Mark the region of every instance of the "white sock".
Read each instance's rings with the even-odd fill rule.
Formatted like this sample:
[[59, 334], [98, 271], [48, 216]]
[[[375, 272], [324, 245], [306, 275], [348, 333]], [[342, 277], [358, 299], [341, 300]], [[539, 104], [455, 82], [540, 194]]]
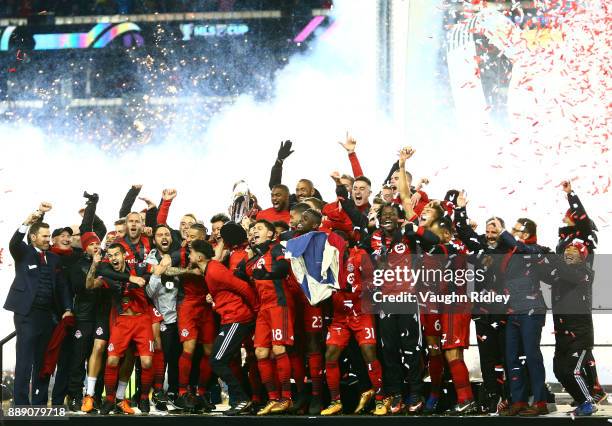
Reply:
[[95, 386], [97, 381], [97, 377], [89, 377], [88, 375], [87, 380], [87, 388], [86, 395], [93, 396], [95, 392]]
[[116, 395], [116, 399], [123, 400], [125, 397], [125, 392], [128, 384], [127, 382], [119, 381], [118, 384]]

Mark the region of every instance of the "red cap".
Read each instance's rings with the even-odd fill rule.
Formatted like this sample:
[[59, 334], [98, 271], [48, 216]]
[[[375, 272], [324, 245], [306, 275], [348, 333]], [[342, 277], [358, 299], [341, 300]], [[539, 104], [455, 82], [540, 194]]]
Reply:
[[90, 244], [94, 242], [100, 243], [100, 240], [98, 236], [93, 232], [87, 232], [81, 235], [81, 246], [83, 250], [84, 252]]
[[586, 260], [587, 257], [589, 253], [587, 247], [581, 240], [575, 239], [568, 246], [568, 247], [572, 246], [574, 247], [578, 250], [582, 260]]

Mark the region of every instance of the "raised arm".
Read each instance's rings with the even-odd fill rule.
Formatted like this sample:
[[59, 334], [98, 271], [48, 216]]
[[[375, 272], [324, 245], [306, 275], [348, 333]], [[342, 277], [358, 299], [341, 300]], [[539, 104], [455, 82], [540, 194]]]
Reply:
[[102, 240], [104, 239], [107, 229], [104, 223], [96, 214], [96, 210], [99, 199], [98, 194], [89, 194], [84, 191], [84, 197], [88, 199], [86, 206], [83, 212], [83, 218], [79, 228], [81, 234], [92, 231]]
[[157, 216], [157, 224], [167, 224], [167, 221], [171, 204], [174, 198], [176, 197], [177, 193], [176, 189], [164, 189], [162, 195], [162, 202], [159, 209]]
[[353, 176], [354, 177], [364, 176], [364, 173], [362, 169], [359, 161], [355, 152], [357, 141], [347, 132], [344, 142], [338, 142], [347, 152], [351, 165]]
[[133, 185], [132, 186], [127, 193], [124, 199], [119, 212], [119, 217], [122, 218], [126, 217], [132, 210], [135, 201], [141, 191], [142, 185]]
[[414, 155], [415, 150], [410, 147], [404, 147], [399, 154], [399, 174], [398, 189], [404, 210], [405, 210], [407, 220], [413, 220], [417, 216], [414, 210], [411, 198], [412, 196], [406, 173], [405, 166], [406, 161]]
[[291, 151], [292, 143], [289, 139], [284, 142], [281, 142], [277, 157], [271, 171], [269, 183], [269, 188], [272, 189], [276, 185], [281, 184], [282, 180], [283, 163], [286, 158], [295, 151]]
[[52, 206], [49, 202], [42, 202], [37, 210], [30, 214], [14, 234], [9, 242], [9, 251], [16, 262], [21, 261], [27, 253], [28, 245], [24, 240], [28, 230], [28, 227], [41, 220], [39, 219], [47, 212], [51, 210]]
[[468, 202], [464, 191], [461, 191], [457, 199], [457, 203], [455, 207], [455, 213], [454, 217], [456, 222], [455, 227], [458, 235], [460, 239], [470, 251], [477, 253], [484, 249], [484, 248], [478, 235], [469, 224], [469, 220], [466, 209], [467, 202]]

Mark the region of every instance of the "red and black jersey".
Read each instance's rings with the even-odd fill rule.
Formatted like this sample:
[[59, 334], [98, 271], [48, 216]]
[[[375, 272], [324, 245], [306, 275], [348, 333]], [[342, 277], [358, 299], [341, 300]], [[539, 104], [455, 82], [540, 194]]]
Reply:
[[240, 262], [248, 260], [248, 253], [246, 250], [248, 244], [246, 243], [242, 245], [232, 249], [229, 254], [228, 267], [229, 270], [232, 274], [236, 270]]
[[267, 209], [259, 212], [256, 217], [257, 220], [265, 219], [273, 223], [273, 222], [278, 221], [282, 221], [288, 224], [290, 223], [290, 214], [289, 210], [283, 210], [279, 212], [272, 208]]
[[[106, 278], [102, 278], [104, 283], [103, 288], [111, 290], [113, 304], [116, 314], [121, 314], [127, 311], [128, 309], [137, 314], [148, 314], [150, 311], [150, 305], [146, 295], [144, 287], [141, 287], [128, 281], [122, 282], [116, 281]], [[137, 275], [133, 268], [128, 268], [127, 273], [128, 271], [131, 277]]]
[[250, 285], [231, 274], [229, 270], [219, 262], [214, 260], [210, 260], [207, 265], [204, 277], [206, 284], [214, 302], [214, 310], [221, 316], [221, 324], [238, 323], [250, 322], [254, 320], [256, 310], [258, 306], [256, 293]]
[[[255, 253], [253, 257], [240, 263], [235, 273], [239, 277], [254, 283], [258, 295], [261, 310], [271, 307], [278, 306], [288, 306], [290, 302], [287, 279], [290, 269], [288, 260], [285, 259], [283, 247], [277, 243], [272, 241], [268, 241], [253, 248]], [[262, 269], [268, 272], [263, 279], [257, 279], [253, 278], [253, 271], [256, 269]]]
[[150, 239], [143, 235], [141, 235], [138, 242], [134, 244], [127, 239], [121, 239], [116, 242], [122, 245], [126, 251], [126, 263], [130, 268], [135, 270], [137, 275], [142, 276], [147, 272], [147, 264], [145, 263], [145, 259], [151, 250], [152, 245]]
[[[180, 300], [200, 301], [205, 304], [205, 298], [208, 291], [204, 278], [202, 276], [189, 274], [181, 275], [180, 283], [181, 281], [181, 288], [179, 296]], [[188, 247], [183, 247], [178, 251], [172, 254], [173, 264], [182, 268], [186, 268], [190, 265]]]
[[363, 291], [368, 291], [372, 285], [373, 267], [368, 253], [364, 250], [357, 247], [352, 247], [348, 252], [348, 256], [344, 264], [345, 273], [341, 275], [342, 279], [341, 283], [342, 289], [333, 293], [332, 299], [334, 315], [359, 315], [363, 313], [362, 304]]

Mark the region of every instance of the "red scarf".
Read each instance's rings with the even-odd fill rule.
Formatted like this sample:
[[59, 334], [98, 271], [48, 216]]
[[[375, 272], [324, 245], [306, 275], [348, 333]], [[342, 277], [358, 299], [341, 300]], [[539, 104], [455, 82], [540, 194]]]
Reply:
[[69, 256], [73, 254], [73, 248], [71, 247], [67, 249], [63, 249], [58, 245], [53, 245], [50, 250], [51, 252], [56, 254], [60, 256]]
[[75, 316], [67, 316], [60, 321], [54, 330], [51, 338], [47, 347], [39, 377], [44, 378], [49, 377], [55, 370], [57, 364], [62, 343], [67, 335], [70, 328], [75, 327]]

